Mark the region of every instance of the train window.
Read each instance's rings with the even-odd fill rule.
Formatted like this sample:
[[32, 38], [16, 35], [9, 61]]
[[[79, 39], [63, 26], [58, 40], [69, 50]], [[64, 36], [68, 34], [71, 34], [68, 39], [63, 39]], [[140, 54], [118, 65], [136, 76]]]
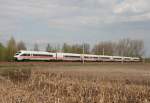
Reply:
[[33, 54], [33, 56], [37, 56], [37, 54]]
[[14, 54], [17, 55], [19, 55], [19, 53]]
[[53, 55], [49, 55], [49, 57], [53, 57]]
[[71, 56], [66, 55], [66, 56], [63, 57], [67, 58], [80, 58], [80, 56]]
[[20, 54], [22, 52], [18, 52], [15, 54]]
[[53, 57], [53, 55], [45, 54], [33, 54], [33, 56], [40, 56], [49, 57]]
[[22, 52], [18, 52], [14, 55], [18, 55]]
[[33, 56], [42, 56], [39, 54], [33, 54]]
[[130, 58], [125, 58], [125, 60], [130, 60]]
[[20, 56], [30, 56], [30, 54], [23, 54]]
[[114, 60], [121, 60], [123, 58], [114, 58]]
[[89, 58], [91, 57], [85, 56], [83, 57], [85, 58]]
[[108, 57], [99, 57], [102, 59], [111, 59]]
[[26, 56], [26, 54], [22, 54], [21, 56]]
[[53, 57], [53, 55], [43, 54], [39, 55], [41, 56], [48, 57]]
[[84, 58], [86, 58], [93, 59], [91, 58], [95, 59], [98, 59], [98, 57], [96, 57], [84, 56]]

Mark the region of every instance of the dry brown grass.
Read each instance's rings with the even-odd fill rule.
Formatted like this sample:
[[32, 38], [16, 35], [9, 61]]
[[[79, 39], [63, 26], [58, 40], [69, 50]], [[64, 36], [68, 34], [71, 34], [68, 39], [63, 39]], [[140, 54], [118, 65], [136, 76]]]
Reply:
[[[8, 78], [5, 76], [1, 76], [0, 81], [0, 103], [150, 103], [150, 72], [149, 68], [150, 64], [135, 64], [131, 65], [127, 64], [123, 65], [119, 64], [93, 64], [81, 65], [77, 64], [73, 65], [48, 65], [50, 64], [43, 65], [29, 65], [24, 67], [20, 65], [9, 67], [9, 69], [17, 68], [21, 68], [25, 69], [31, 68], [32, 70], [31, 74], [28, 80], [23, 81], [18, 81], [19, 79], [24, 77], [27, 72], [19, 71], [24, 73], [24, 75], [20, 75], [19, 72], [15, 72], [15, 77], [19, 77], [14, 79], [13, 76]], [[2, 69], [8, 68], [8, 66], [0, 65]], [[15, 80], [19, 82], [14, 82]]]

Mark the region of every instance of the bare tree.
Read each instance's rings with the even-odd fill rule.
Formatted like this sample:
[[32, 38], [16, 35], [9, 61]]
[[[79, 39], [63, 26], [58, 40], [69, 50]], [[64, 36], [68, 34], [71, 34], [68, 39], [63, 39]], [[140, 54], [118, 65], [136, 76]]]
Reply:
[[20, 50], [27, 50], [27, 49], [24, 42], [22, 41], [20, 41], [17, 45], [17, 49]]
[[142, 57], [144, 54], [144, 42], [141, 40], [132, 40], [131, 42], [131, 46], [132, 50], [131, 55], [138, 57]]
[[46, 51], [51, 51], [52, 52], [53, 51], [53, 47], [48, 43], [46, 47]]
[[77, 44], [69, 45], [66, 43], [65, 42], [62, 48], [62, 51], [66, 53], [77, 53], [81, 54], [83, 51], [83, 45], [84, 45], [84, 48], [85, 53], [89, 53], [90, 52], [90, 48], [89, 44], [85, 43], [86, 44], [80, 45], [82, 44]]
[[99, 55], [104, 55], [102, 54], [109, 55], [113, 55], [114, 53], [114, 43], [113, 42], [109, 42], [105, 41], [107, 42], [101, 42], [95, 45], [92, 50], [93, 53]]
[[[84, 49], [84, 52], [85, 54], [89, 54], [90, 52], [90, 45], [88, 43], [84, 43], [82, 46], [82, 49]], [[84, 48], [83, 47], [84, 45]]]
[[56, 44], [54, 47], [54, 50], [52, 51], [57, 52], [61, 52], [61, 48], [60, 44]]
[[128, 38], [127, 39], [123, 39], [119, 40], [119, 42], [117, 44], [115, 51], [118, 55], [123, 56], [127, 56], [142, 57], [144, 54], [144, 42], [141, 40], [132, 40]]
[[35, 44], [34, 47], [34, 51], [39, 51], [39, 47], [38, 44]]
[[62, 47], [62, 51], [65, 53], [68, 53], [72, 51], [71, 48], [71, 46], [66, 43], [64, 43]]
[[77, 53], [81, 54], [83, 51], [83, 45], [77, 44], [75, 44], [71, 46], [72, 50], [71, 48], [72, 52], [71, 50], [72, 53]]

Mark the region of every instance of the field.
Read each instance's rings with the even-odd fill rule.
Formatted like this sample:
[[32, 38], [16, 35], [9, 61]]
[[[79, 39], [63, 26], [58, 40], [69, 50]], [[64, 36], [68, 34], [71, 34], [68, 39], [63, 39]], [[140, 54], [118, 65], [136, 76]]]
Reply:
[[85, 63], [84, 65], [80, 63], [54, 63], [44, 62], [45, 63], [38, 62], [29, 62], [23, 63], [25, 62], [15, 63], [2, 63], [1, 61], [0, 66], [0, 103], [150, 103], [150, 64], [148, 63], [145, 64], [141, 63], [127, 63], [123, 64], [119, 63]]

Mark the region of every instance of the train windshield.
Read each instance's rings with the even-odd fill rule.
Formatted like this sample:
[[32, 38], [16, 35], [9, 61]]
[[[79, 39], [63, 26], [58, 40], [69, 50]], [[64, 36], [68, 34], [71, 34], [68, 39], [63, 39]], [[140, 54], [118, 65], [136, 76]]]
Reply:
[[14, 55], [18, 55], [22, 52], [18, 52]]

